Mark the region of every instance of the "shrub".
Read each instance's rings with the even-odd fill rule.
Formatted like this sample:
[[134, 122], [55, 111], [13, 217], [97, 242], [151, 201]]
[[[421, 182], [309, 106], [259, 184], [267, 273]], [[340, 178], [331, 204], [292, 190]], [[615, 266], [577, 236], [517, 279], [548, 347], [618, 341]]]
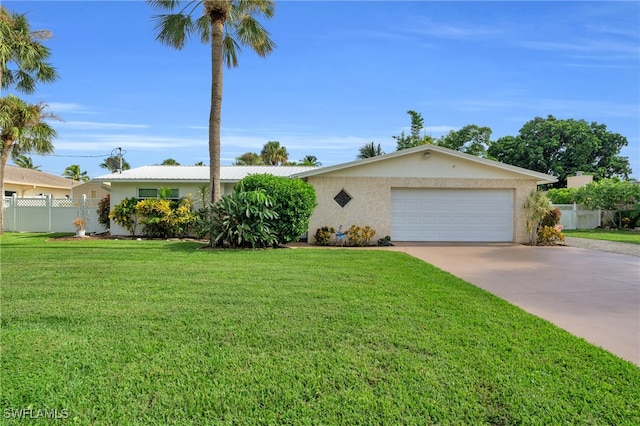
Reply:
[[109, 218], [119, 225], [128, 230], [134, 236], [137, 223], [137, 219], [135, 209], [138, 199], [134, 197], [123, 199], [109, 214]]
[[143, 234], [153, 238], [159, 238], [180, 237], [186, 235], [189, 230], [195, 222], [195, 217], [192, 211], [193, 202], [190, 197], [185, 197], [178, 202], [165, 199], [146, 199], [138, 202], [135, 209], [136, 214], [143, 225]]
[[565, 235], [561, 232], [563, 226], [557, 225], [555, 226], [542, 226], [538, 229], [537, 244], [540, 245], [553, 245], [559, 242], [564, 241]]
[[258, 174], [248, 176], [241, 180], [236, 188], [236, 192], [246, 192], [262, 190], [273, 200], [273, 210], [278, 213], [279, 219], [270, 223], [271, 230], [276, 233], [277, 241], [284, 244], [296, 240], [307, 231], [310, 217], [317, 204], [315, 190], [311, 185], [301, 180], [275, 176], [267, 174]]
[[322, 226], [324, 227], [318, 228], [315, 234], [315, 242], [319, 245], [326, 246], [330, 244], [331, 235], [335, 233], [335, 228], [326, 226]]
[[376, 231], [370, 227], [368, 225], [364, 227], [360, 227], [356, 225], [352, 225], [346, 232], [347, 236], [347, 245], [354, 246], [370, 246], [371, 240], [375, 235]]
[[550, 199], [552, 203], [557, 204], [572, 204], [578, 202], [578, 188], [555, 188], [549, 190], [546, 195]]
[[104, 229], [108, 230], [110, 227], [110, 220], [109, 216], [110, 206], [110, 194], [108, 194], [98, 202], [98, 207], [97, 212], [98, 218], [98, 222], [102, 225]]
[[561, 211], [557, 208], [553, 208], [547, 212], [540, 222], [539, 227], [550, 226], [548, 227], [553, 227], [559, 224], [561, 216]]
[[276, 245], [278, 241], [276, 233], [271, 229], [271, 225], [279, 216], [273, 208], [275, 202], [262, 190], [241, 192], [237, 191], [230, 195], [223, 196], [217, 203], [210, 205], [211, 213], [211, 219], [208, 225], [208, 229], [212, 245], [221, 245], [226, 243], [231, 247], [244, 248], [242, 247], [261, 248]]

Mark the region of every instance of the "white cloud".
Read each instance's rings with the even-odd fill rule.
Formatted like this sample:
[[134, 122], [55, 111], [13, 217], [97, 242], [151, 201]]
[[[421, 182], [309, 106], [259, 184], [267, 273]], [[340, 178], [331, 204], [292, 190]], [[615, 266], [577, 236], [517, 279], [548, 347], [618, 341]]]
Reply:
[[103, 130], [112, 129], [114, 130], [119, 129], [144, 129], [149, 127], [148, 125], [138, 124], [113, 123], [105, 122], [80, 121], [66, 121], [59, 125], [66, 127], [78, 130]]

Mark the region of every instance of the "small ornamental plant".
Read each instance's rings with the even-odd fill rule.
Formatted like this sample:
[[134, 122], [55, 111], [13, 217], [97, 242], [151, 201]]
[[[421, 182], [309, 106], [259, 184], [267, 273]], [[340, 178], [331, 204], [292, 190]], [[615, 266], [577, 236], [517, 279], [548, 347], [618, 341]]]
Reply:
[[72, 222], [76, 229], [76, 231], [81, 232], [79, 231], [85, 230], [87, 222], [86, 220], [80, 217], [76, 217]]

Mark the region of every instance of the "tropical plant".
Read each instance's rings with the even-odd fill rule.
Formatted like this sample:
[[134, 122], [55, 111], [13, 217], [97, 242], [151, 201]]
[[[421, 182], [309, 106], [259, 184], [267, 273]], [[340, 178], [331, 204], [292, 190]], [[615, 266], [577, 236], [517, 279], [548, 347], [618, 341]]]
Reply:
[[195, 163], [194, 166], [205, 166], [205, 165], [203, 161], [199, 161]]
[[298, 239], [308, 230], [309, 220], [317, 204], [315, 189], [310, 184], [299, 179], [293, 179], [265, 174], [254, 174], [246, 177], [240, 181], [236, 187], [236, 191], [249, 191], [264, 190], [273, 200], [273, 208], [279, 215], [279, 220], [271, 225], [277, 237], [277, 242], [285, 244]]
[[264, 145], [262, 150], [260, 156], [265, 164], [274, 166], [285, 165], [288, 160], [288, 153], [286, 147], [280, 145], [280, 142], [276, 141], [269, 141]]
[[304, 166], [320, 166], [323, 164], [322, 163], [318, 161], [317, 157], [312, 155], [307, 155], [297, 163], [299, 164], [297, 165]]
[[366, 144], [359, 148], [359, 154], [355, 157], [358, 159], [364, 159], [382, 155], [386, 154], [382, 151], [380, 143], [376, 146], [373, 141], [367, 144]]
[[212, 212], [209, 230], [211, 245], [221, 245], [225, 243], [234, 248], [263, 248], [277, 245], [278, 238], [271, 225], [278, 219], [279, 215], [274, 209], [273, 199], [263, 190], [245, 191], [240, 190], [222, 197], [217, 203], [210, 205]]
[[100, 167], [109, 170], [113, 173], [117, 172], [120, 167], [120, 161], [122, 161], [122, 166], [121, 170], [128, 170], [131, 168], [129, 163], [123, 158], [121, 159], [118, 155], [114, 155], [105, 159], [99, 166]]
[[550, 200], [545, 193], [536, 190], [532, 190], [525, 200], [524, 205], [526, 216], [526, 228], [529, 235], [529, 242], [532, 246], [537, 244], [538, 226], [547, 213], [552, 209]]
[[25, 15], [8, 11], [4, 6], [0, 5], [0, 89], [6, 89], [13, 86], [17, 91], [28, 94], [33, 93], [38, 82], [48, 83], [57, 79], [57, 74], [55, 70], [47, 61], [50, 56], [50, 50], [41, 42], [51, 37], [51, 33], [46, 30], [32, 31], [30, 25]]
[[110, 220], [109, 216], [110, 206], [110, 194], [108, 194], [100, 200], [98, 204], [97, 214], [98, 218], [98, 222], [102, 225], [104, 229], [110, 229]]
[[[57, 135], [55, 130], [45, 120], [54, 117], [46, 111], [46, 104], [28, 104], [12, 95], [0, 99], [0, 194], [4, 194], [4, 177], [6, 165], [10, 155], [14, 160], [18, 156], [30, 152], [36, 152], [42, 154], [51, 153], [54, 149], [52, 142]], [[2, 233], [2, 209], [0, 209], [0, 236]]]
[[88, 182], [90, 179], [86, 171], [82, 171], [79, 165], [74, 164], [67, 167], [64, 171], [62, 175], [67, 178], [78, 181]]
[[623, 216], [621, 213], [625, 211], [635, 210], [640, 203], [640, 185], [629, 181], [624, 181], [614, 176], [613, 178], [603, 179], [599, 181], [592, 182], [583, 187], [578, 189], [578, 193], [577, 197], [580, 203], [591, 209], [600, 209], [612, 212], [614, 216], [613, 221], [615, 221], [619, 227], [623, 227], [622, 220]]
[[19, 167], [34, 170], [40, 170], [41, 166], [37, 166], [33, 164], [31, 157], [24, 155], [20, 155], [19, 153], [13, 160], [15, 164]]
[[331, 239], [331, 235], [336, 232], [334, 227], [324, 226], [317, 229], [314, 238], [315, 243], [322, 246], [329, 246]]
[[193, 201], [188, 196], [178, 202], [166, 199], [157, 199], [153, 198], [141, 200], [136, 203], [135, 211], [139, 221], [143, 225], [142, 232], [145, 235], [152, 238], [160, 238], [181, 237], [186, 235], [194, 224], [196, 219], [193, 213]]
[[134, 197], [123, 199], [109, 214], [109, 218], [113, 220], [117, 224], [129, 231], [131, 235], [135, 235], [135, 231], [137, 226], [136, 205], [138, 203], [138, 199]]
[[232, 165], [239, 166], [264, 165], [262, 157], [258, 154], [253, 152], [247, 152], [235, 158], [236, 162]]
[[407, 137], [402, 131], [400, 136], [391, 136], [396, 140], [397, 144], [396, 149], [397, 151], [422, 145], [429, 143], [433, 143], [434, 141], [432, 137], [427, 135], [422, 134], [424, 126], [424, 120], [420, 113], [412, 110], [406, 111], [411, 117], [411, 134]]
[[165, 159], [161, 164], [162, 165], [180, 165], [180, 163], [176, 161], [176, 160], [172, 158], [167, 158], [169, 159]]
[[[221, 197], [220, 173], [220, 140], [223, 64], [229, 68], [238, 66], [238, 55], [241, 45], [248, 46], [260, 56], [265, 58], [276, 46], [258, 20], [257, 17], [270, 18], [274, 15], [275, 2], [271, 0], [248, 1], [244, 0], [204, 0], [184, 2], [177, 0], [146, 0], [153, 6], [163, 11], [178, 12], [155, 16], [157, 35], [156, 39], [162, 43], [181, 50], [191, 35], [197, 35], [203, 43], [209, 43], [211, 47], [211, 62], [212, 82], [209, 127], [210, 201], [215, 202]], [[204, 13], [198, 12], [203, 5]]]

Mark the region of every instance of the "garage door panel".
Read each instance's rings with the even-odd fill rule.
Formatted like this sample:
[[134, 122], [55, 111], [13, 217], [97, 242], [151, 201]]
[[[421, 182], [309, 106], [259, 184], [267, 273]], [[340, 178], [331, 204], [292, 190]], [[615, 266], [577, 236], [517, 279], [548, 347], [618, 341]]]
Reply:
[[509, 190], [482, 189], [478, 190], [448, 189], [392, 189], [392, 239], [398, 241], [479, 241], [496, 242], [513, 241], [513, 192]]

